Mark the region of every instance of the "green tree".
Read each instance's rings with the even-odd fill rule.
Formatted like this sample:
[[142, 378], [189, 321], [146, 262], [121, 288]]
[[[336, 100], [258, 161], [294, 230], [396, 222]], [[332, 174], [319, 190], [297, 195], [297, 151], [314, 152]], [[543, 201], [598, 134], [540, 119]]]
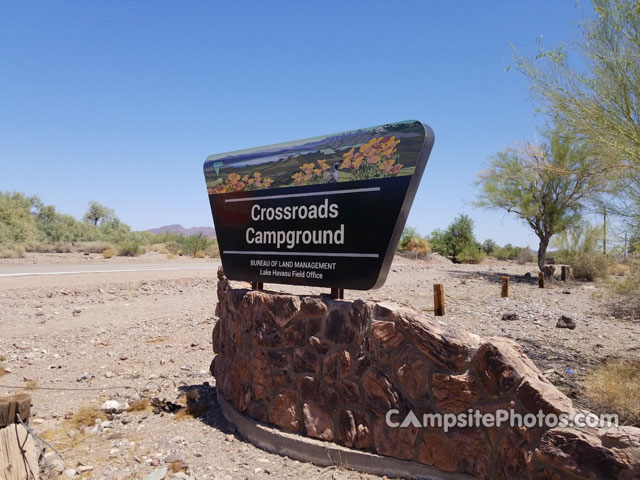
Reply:
[[88, 211], [84, 214], [83, 220], [91, 225], [99, 226], [115, 218], [115, 214], [113, 209], [106, 207], [95, 201], [89, 202], [89, 207]]
[[569, 129], [577, 136], [592, 144], [610, 164], [610, 173], [619, 180], [617, 191], [609, 206], [609, 211], [626, 218], [629, 231], [640, 231], [640, 0], [591, 0], [595, 15], [580, 23], [578, 41], [567, 47], [561, 46], [548, 50], [542, 48], [534, 60], [516, 53], [517, 68], [529, 79], [534, 96], [540, 103], [543, 111], [558, 123]]
[[0, 192], [0, 245], [14, 246], [37, 240], [37, 230], [34, 212], [38, 209], [40, 202], [37, 197], [28, 197], [21, 193]]
[[492, 239], [486, 239], [482, 244], [481, 249], [484, 253], [488, 255], [492, 254], [497, 246], [495, 241]]
[[540, 144], [526, 143], [517, 148], [510, 148], [497, 154], [493, 157], [489, 168], [479, 173], [477, 183], [481, 189], [476, 205], [485, 208], [513, 213], [523, 220], [533, 231], [539, 239], [537, 257], [539, 269], [543, 271], [547, 248], [553, 235], [564, 230], [577, 222], [586, 203], [606, 190], [607, 183], [603, 173], [604, 168], [599, 160], [591, 154], [589, 146], [556, 128], [545, 134], [548, 142]]
[[442, 255], [451, 257], [455, 262], [459, 261], [458, 257], [465, 249], [474, 248], [477, 250], [475, 238], [473, 234], [473, 220], [468, 216], [464, 214], [460, 214], [447, 228], [445, 231], [435, 230], [433, 231], [429, 240], [431, 245], [432, 250]]

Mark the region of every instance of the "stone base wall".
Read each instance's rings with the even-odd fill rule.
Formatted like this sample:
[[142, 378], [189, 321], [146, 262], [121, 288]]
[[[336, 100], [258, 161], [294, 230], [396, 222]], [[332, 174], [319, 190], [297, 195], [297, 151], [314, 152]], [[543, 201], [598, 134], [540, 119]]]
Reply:
[[[220, 270], [216, 314], [219, 319], [213, 330], [214, 359], [210, 367], [220, 393], [240, 412], [283, 429], [354, 448], [434, 466], [444, 471], [469, 473], [479, 478], [503, 479], [526, 478], [558, 479], [563, 478], [640, 478], [640, 429], [630, 427], [604, 428], [492, 427], [442, 428], [415, 426], [411, 411], [419, 422], [426, 413], [458, 414], [476, 410], [487, 414], [503, 408], [518, 413], [576, 413], [571, 401], [555, 388], [540, 372], [514, 341], [499, 337], [485, 338], [446, 327], [414, 310], [391, 303], [333, 300], [327, 297], [286, 295], [250, 290], [227, 280]], [[407, 428], [389, 427], [384, 417], [391, 408], [399, 412], [390, 418], [394, 421], [412, 420]]]

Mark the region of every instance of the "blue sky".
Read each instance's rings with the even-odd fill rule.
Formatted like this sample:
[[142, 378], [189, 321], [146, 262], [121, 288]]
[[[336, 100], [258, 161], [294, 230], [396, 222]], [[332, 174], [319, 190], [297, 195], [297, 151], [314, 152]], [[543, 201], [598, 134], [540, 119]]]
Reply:
[[410, 119], [419, 119], [433, 128], [437, 139], [408, 221], [422, 233], [447, 226], [459, 212], [474, 217], [477, 239], [494, 238], [497, 242], [536, 246], [537, 240], [522, 223], [503, 214], [473, 208], [475, 175], [494, 153], [521, 139], [533, 139], [545, 119], [535, 116], [525, 78], [513, 68], [511, 42], [522, 52], [535, 54], [539, 35], [547, 47], [576, 38], [576, 21], [585, 14], [571, 1], [396, 1], [275, 1], [271, 2], [153, 1], [0, 1], [0, 189], [38, 195], [60, 211], [80, 217], [92, 199], [114, 208], [121, 219], [139, 230], [178, 222], [186, 226], [213, 225], [201, 167], [207, 155]]

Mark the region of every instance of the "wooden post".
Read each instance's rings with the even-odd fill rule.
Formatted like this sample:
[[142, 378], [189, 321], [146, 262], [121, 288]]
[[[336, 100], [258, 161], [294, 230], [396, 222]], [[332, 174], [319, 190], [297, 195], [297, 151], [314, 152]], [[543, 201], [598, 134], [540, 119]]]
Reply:
[[264, 286], [263, 282], [251, 282], [251, 286], [252, 290], [257, 290], [262, 291]]
[[501, 295], [504, 299], [505, 298], [509, 297], [509, 277], [507, 276], [503, 276], [502, 279], [502, 286]]
[[544, 288], [545, 283], [544, 272], [539, 272], [539, 288]]
[[31, 397], [30, 393], [16, 393], [18, 394], [0, 395], [0, 477], [4, 480], [39, 480], [38, 457], [34, 440], [17, 419], [18, 415], [22, 421], [26, 424], [30, 415]]
[[570, 267], [562, 265], [564, 266], [561, 267], [561, 280], [565, 282], [568, 280], [568, 268]]
[[434, 284], [434, 316], [445, 316], [444, 293], [444, 288], [443, 284]]

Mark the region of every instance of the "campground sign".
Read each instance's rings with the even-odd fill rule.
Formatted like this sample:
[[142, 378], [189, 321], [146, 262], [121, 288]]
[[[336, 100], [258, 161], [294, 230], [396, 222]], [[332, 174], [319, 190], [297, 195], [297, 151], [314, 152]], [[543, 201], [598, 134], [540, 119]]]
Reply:
[[364, 290], [383, 286], [421, 177], [434, 142], [433, 130], [417, 121], [406, 121], [281, 144], [208, 156], [204, 164], [204, 173], [224, 270], [229, 279], [254, 282], [279, 283]]

